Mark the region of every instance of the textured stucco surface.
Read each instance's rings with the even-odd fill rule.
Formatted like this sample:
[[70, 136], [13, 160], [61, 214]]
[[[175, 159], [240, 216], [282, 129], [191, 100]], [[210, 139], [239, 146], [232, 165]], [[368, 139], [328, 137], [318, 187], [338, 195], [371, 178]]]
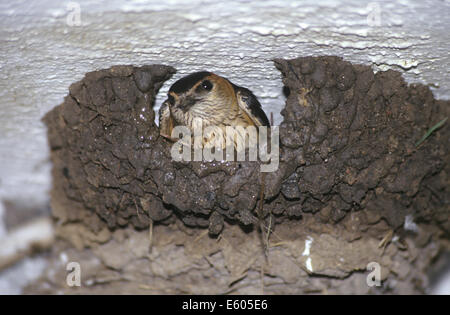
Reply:
[[[179, 71], [161, 90], [157, 100], [156, 109], [162, 101], [171, 83], [188, 73], [204, 69], [216, 72], [227, 77], [237, 84], [250, 88], [259, 98], [266, 112], [273, 112], [276, 124], [282, 119], [279, 113], [285, 101], [282, 91], [281, 75], [272, 64], [272, 58], [291, 58], [309, 55], [339, 55], [352, 62], [372, 65], [375, 70], [397, 69], [403, 72], [407, 81], [431, 84], [437, 98], [450, 99], [449, 58], [450, 38], [449, 27], [450, 1], [403, 0], [392, 3], [385, 1], [330, 0], [326, 1], [223, 1], [142, 1], [91, 1], [64, 2], [52, 0], [22, 1], [1, 1], [0, 9], [0, 200], [12, 200], [43, 208], [47, 203], [50, 184], [50, 168], [45, 128], [40, 119], [48, 111], [63, 100], [70, 84], [81, 79], [86, 72], [121, 64], [166, 64], [176, 67]], [[79, 8], [81, 25], [69, 25], [71, 15]]]

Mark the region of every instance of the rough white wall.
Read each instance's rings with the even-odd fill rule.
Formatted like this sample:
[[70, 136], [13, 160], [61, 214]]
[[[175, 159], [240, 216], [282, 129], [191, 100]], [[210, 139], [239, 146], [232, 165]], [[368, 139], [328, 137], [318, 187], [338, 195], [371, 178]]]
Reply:
[[270, 60], [276, 57], [291, 58], [299, 56], [332, 54], [342, 56], [349, 61], [373, 65], [376, 70], [392, 68], [403, 71], [409, 82], [435, 83], [435, 96], [448, 99], [450, 95], [449, 68], [449, 31], [450, 1], [403, 0], [393, 3], [382, 1], [367, 2], [354, 0], [302, 1], [206, 1], [156, 0], [73, 2], [52, 0], [36, 1], [2, 1], [0, 8], [0, 198], [17, 199], [40, 206], [48, 201], [47, 191], [50, 184], [48, 153], [45, 130], [40, 118], [54, 106], [62, 102], [70, 84], [81, 79], [86, 72], [119, 64], [132, 64], [139, 65], [157, 63], [170, 64], [180, 71], [162, 90], [157, 102], [161, 103], [169, 85], [175, 80], [190, 72], [205, 69], [227, 76], [234, 82], [252, 89], [260, 99], [266, 112], [274, 112], [275, 122], [281, 122], [279, 112], [284, 103], [280, 76]]

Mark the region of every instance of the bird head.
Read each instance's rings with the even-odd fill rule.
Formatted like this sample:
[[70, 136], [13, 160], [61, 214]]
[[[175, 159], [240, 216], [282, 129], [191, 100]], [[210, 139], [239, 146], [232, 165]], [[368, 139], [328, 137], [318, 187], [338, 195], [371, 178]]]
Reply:
[[222, 109], [233, 102], [234, 90], [231, 84], [225, 79], [211, 72], [202, 71], [191, 74], [180, 79], [173, 84], [169, 90], [167, 99], [165, 102], [169, 107], [172, 113], [177, 114], [184, 114], [188, 113], [195, 115], [197, 112], [198, 116], [215, 114], [215, 111]]

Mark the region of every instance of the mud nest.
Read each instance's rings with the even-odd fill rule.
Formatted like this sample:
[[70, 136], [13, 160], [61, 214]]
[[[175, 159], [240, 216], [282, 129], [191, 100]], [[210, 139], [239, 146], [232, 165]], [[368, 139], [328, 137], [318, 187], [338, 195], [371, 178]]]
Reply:
[[[363, 227], [383, 219], [394, 230], [404, 225], [407, 216], [414, 222], [426, 222], [438, 227], [442, 236], [448, 237], [450, 228], [449, 213], [448, 147], [449, 128], [436, 130], [419, 148], [415, 144], [434, 124], [448, 116], [449, 102], [436, 100], [427, 86], [407, 85], [398, 71], [374, 72], [369, 66], [353, 65], [337, 57], [307, 57], [290, 60], [275, 60], [275, 65], [282, 73], [287, 101], [282, 113], [284, 119], [280, 126], [280, 164], [278, 170], [265, 176], [263, 217], [276, 223], [289, 219], [300, 219], [306, 215], [314, 216], [319, 222], [335, 224], [351, 213], [364, 212]], [[62, 222], [81, 222], [96, 233], [106, 226], [112, 229], [129, 225], [139, 229], [147, 228], [150, 222], [170, 222], [179, 217], [187, 226], [209, 228], [210, 234], [217, 235], [223, 230], [224, 220], [252, 227], [258, 220], [256, 209], [261, 185], [260, 165], [256, 162], [205, 163], [201, 162], [173, 162], [170, 155], [170, 143], [160, 136], [153, 109], [155, 96], [162, 84], [174, 74], [175, 70], [169, 66], [153, 65], [143, 67], [119, 66], [86, 74], [84, 79], [72, 85], [63, 103], [45, 116], [53, 166], [52, 206], [55, 217]]]

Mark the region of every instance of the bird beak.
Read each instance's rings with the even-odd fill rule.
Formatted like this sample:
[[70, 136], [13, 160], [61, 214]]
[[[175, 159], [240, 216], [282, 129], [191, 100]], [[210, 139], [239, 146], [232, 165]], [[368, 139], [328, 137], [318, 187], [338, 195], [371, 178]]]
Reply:
[[178, 106], [181, 110], [185, 111], [189, 110], [192, 106], [196, 104], [197, 101], [198, 100], [193, 97], [189, 96], [182, 100]]

